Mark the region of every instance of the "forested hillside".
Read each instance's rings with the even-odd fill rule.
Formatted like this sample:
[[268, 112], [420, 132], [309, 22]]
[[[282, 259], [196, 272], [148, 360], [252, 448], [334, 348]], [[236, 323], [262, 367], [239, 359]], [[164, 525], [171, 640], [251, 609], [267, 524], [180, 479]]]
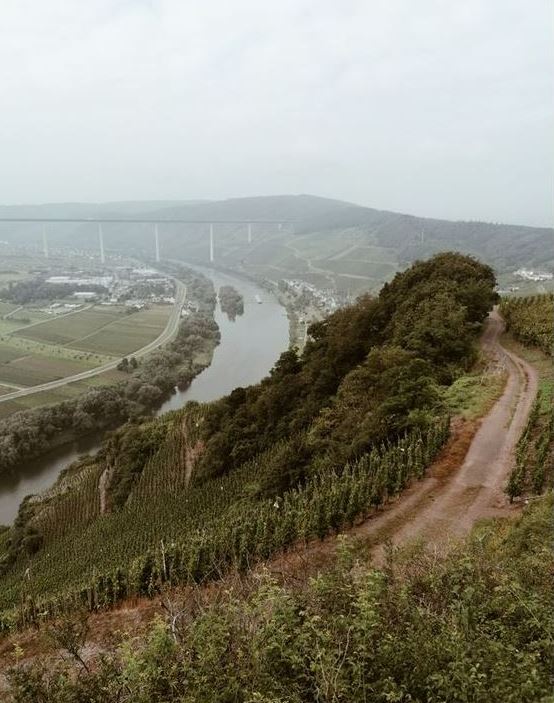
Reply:
[[210, 404], [190, 403], [182, 410], [145, 423], [131, 423], [111, 435], [98, 455], [73, 465], [43, 498], [26, 500], [13, 527], [0, 535], [1, 552], [0, 605], [4, 627], [35, 621], [40, 616], [80, 604], [96, 610], [131, 594], [155, 594], [164, 583], [201, 582], [235, 568], [241, 570], [296, 541], [321, 537], [375, 510], [423, 474], [448, 437], [449, 422], [443, 392], [476, 358], [476, 336], [496, 297], [493, 270], [470, 257], [446, 253], [416, 264], [394, 278], [375, 299], [367, 296], [310, 328], [310, 338], [301, 356], [293, 350], [284, 353], [268, 377], [256, 386], [235, 389], [229, 396]]

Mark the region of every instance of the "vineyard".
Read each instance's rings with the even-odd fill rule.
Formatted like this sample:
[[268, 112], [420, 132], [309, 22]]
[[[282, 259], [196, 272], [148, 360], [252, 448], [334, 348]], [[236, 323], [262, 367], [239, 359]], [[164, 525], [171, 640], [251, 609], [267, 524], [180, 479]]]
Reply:
[[520, 496], [527, 494], [539, 494], [554, 486], [554, 370], [551, 358], [554, 350], [554, 296], [550, 294], [504, 299], [501, 305], [501, 311], [506, 320], [508, 329], [523, 345], [535, 349], [537, 355], [541, 355], [545, 360], [539, 393], [534, 403], [525, 428], [516, 448], [516, 459], [506, 489], [511, 501]]
[[554, 476], [554, 402], [552, 397], [547, 397], [544, 411], [541, 393], [539, 394], [533, 406], [524, 431], [517, 444], [515, 465], [511, 473], [506, 490], [511, 500], [525, 492], [540, 494], [547, 488], [552, 488]]
[[[235, 578], [214, 589], [188, 588], [186, 593], [167, 591], [159, 599], [166, 607], [146, 628], [136, 626], [138, 610], [131, 606], [115, 614], [65, 614], [45, 627], [25, 633], [21, 647], [17, 636], [4, 643], [4, 658], [17, 666], [7, 674], [9, 693], [2, 700], [11, 703], [130, 703], [180, 703], [198, 701], [205, 703], [349, 703], [426, 701], [486, 703], [546, 703], [552, 700], [552, 575], [554, 556], [551, 547], [553, 498], [552, 493], [532, 502], [519, 518], [481, 523], [463, 543], [445, 553], [420, 549], [390, 553], [385, 568], [377, 571], [347, 539], [338, 541], [336, 561], [315, 578], [281, 582], [264, 569], [253, 578]], [[116, 594], [125, 582], [111, 580], [102, 586]], [[109, 622], [108, 635], [101, 635]]]
[[[408, 434], [393, 444], [383, 445], [340, 469], [315, 474], [302, 486], [270, 498], [256, 497], [255, 484], [263, 470], [263, 457], [238, 471], [189, 490], [178, 483], [184, 472], [174, 470], [181, 448], [178, 441], [180, 418], [175, 418], [166, 441], [149, 464], [131, 497], [122, 511], [100, 517], [94, 493], [99, 475], [93, 462], [82, 473], [77, 491], [68, 491], [67, 484], [30, 522], [39, 527], [49, 542], [23, 577], [24, 563], [4, 580], [0, 603], [3, 610], [3, 627], [31, 621], [43, 614], [56, 612], [80, 604], [92, 609], [108, 606], [129, 595], [154, 595], [164, 584], [197, 583], [220, 576], [231, 568], [241, 571], [299, 540], [322, 539], [376, 510], [392, 497], [397, 495], [413, 480], [421, 478], [449, 436], [449, 417], [443, 416], [427, 431]], [[151, 477], [161, 475], [172, 479], [163, 488]], [[14, 611], [8, 607], [15, 602], [22, 604]], [[145, 499], [150, 507], [144, 512]], [[96, 516], [90, 514], [94, 504]]]
[[554, 355], [554, 294], [545, 294], [526, 297], [518, 297], [504, 298], [500, 306], [500, 310], [507, 324], [507, 328], [523, 344], [540, 348], [543, 352], [549, 355]]

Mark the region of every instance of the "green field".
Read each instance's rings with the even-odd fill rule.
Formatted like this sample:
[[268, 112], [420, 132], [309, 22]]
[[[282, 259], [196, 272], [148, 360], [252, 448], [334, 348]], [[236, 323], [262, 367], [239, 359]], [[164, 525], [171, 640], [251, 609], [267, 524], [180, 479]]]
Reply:
[[[7, 364], [21, 358], [23, 354], [18, 350], [11, 347], [0, 342], [0, 368], [2, 368], [2, 365]], [[2, 375], [0, 370], [0, 377]]]
[[130, 353], [139, 349], [155, 339], [164, 330], [171, 308], [167, 306], [157, 306], [131, 314], [121, 307], [97, 307], [37, 324], [17, 332], [17, 336], [37, 342], [59, 345], [81, 351], [92, 352], [113, 356]]
[[[159, 305], [131, 314], [122, 306], [100, 306], [55, 318], [50, 317], [43, 322], [18, 329], [17, 324], [9, 320], [0, 320], [0, 386], [5, 383], [28, 387], [56, 380], [82, 372], [138, 350], [156, 339], [164, 329], [172, 307]], [[28, 401], [19, 400], [18, 404], [28, 405]]]
[[9, 303], [1, 302], [0, 300], [0, 317], [4, 316], [4, 315], [8, 314], [17, 308], [17, 306], [13, 304]]
[[97, 354], [59, 346], [37, 342], [15, 336], [0, 336], [0, 382], [1, 384], [2, 373], [1, 369], [6, 365], [26, 358], [39, 357], [48, 360], [68, 361], [83, 365], [87, 368], [92, 368], [106, 362], [113, 360], [112, 356]]
[[[111, 370], [83, 380], [70, 383], [51, 390], [34, 393], [0, 403], [0, 420], [16, 412], [42, 406], [50, 405], [74, 398], [92, 388], [112, 384], [122, 380], [128, 380], [128, 374], [115, 370]], [[0, 395], [11, 392], [15, 389], [0, 385]]]
[[125, 315], [121, 307], [93, 308], [51, 319], [18, 332], [18, 336], [33, 340], [62, 345], [68, 345], [87, 336], [112, 323]]
[[82, 372], [90, 369], [90, 364], [62, 359], [50, 359], [45, 357], [30, 355], [0, 366], [0, 382], [6, 382], [21, 386], [32, 386], [56, 380]]
[[131, 316], [126, 316], [114, 323], [106, 326], [99, 331], [77, 342], [71, 343], [73, 348], [91, 352], [100, 352], [116, 356], [129, 354], [145, 346], [158, 337], [166, 326], [170, 308], [166, 306], [157, 306], [135, 313]]

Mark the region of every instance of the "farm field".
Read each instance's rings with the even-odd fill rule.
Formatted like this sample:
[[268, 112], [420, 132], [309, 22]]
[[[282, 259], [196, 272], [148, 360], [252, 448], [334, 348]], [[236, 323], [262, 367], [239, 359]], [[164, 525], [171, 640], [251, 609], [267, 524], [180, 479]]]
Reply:
[[313, 266], [336, 274], [364, 276], [368, 278], [385, 279], [390, 278], [395, 273], [397, 269], [396, 265], [386, 262], [373, 262], [365, 260], [359, 260], [348, 258], [340, 258], [329, 260], [317, 260], [313, 261]]
[[26, 271], [12, 270], [4, 270], [0, 272], [0, 286], [6, 285], [11, 282], [16, 282], [21, 281], [27, 279], [30, 275]]
[[123, 307], [97, 307], [41, 323], [17, 332], [17, 337], [45, 343], [63, 346], [70, 349], [101, 354], [105, 356], [117, 356], [135, 351], [152, 341], [162, 332], [166, 324], [171, 310], [170, 306], [154, 306], [148, 309], [129, 314]]
[[0, 383], [6, 382], [24, 387], [32, 386], [56, 380], [85, 371], [91, 368], [89, 363], [62, 359], [52, 359], [44, 356], [30, 355], [0, 365]]
[[124, 308], [117, 307], [94, 308], [48, 320], [18, 332], [18, 336], [37, 341], [65, 345], [85, 337], [110, 324], [125, 315]]
[[1, 302], [0, 300], [0, 317], [4, 317], [3, 316], [10, 313], [17, 308], [17, 306], [11, 303]]
[[167, 306], [153, 306], [153, 307], [133, 314], [119, 317], [117, 321], [105, 326], [98, 331], [71, 344], [72, 348], [88, 352], [98, 352], [115, 356], [126, 355], [143, 347], [158, 337], [166, 325], [171, 308]]
[[[18, 329], [17, 324], [9, 320], [0, 320], [0, 386], [4, 383], [24, 387], [29, 387], [56, 380], [85, 371], [140, 349], [157, 338], [166, 326], [172, 307], [159, 305], [133, 313], [128, 313], [123, 306], [105, 307], [98, 306], [58, 318], [49, 318], [43, 322]], [[55, 400], [62, 400], [69, 397], [57, 391]], [[28, 402], [20, 398], [16, 404], [28, 407]], [[12, 405], [10, 401], [2, 405]]]
[[[92, 388], [106, 385], [110, 385], [119, 381], [128, 379], [128, 375], [123, 372], [112, 370], [84, 380], [71, 383], [55, 389], [35, 393], [2, 403], [0, 403], [0, 419], [7, 417], [16, 412], [33, 408], [51, 405], [74, 398]], [[10, 392], [14, 389], [0, 386], [0, 395]]]
[[111, 356], [83, 352], [78, 350], [35, 342], [17, 337], [18, 336], [0, 336], [0, 385], [3, 378], [7, 381], [6, 375], [10, 375], [9, 365], [18, 364], [26, 359], [43, 359], [47, 361], [69, 362], [78, 365], [81, 370], [86, 370], [113, 360]]

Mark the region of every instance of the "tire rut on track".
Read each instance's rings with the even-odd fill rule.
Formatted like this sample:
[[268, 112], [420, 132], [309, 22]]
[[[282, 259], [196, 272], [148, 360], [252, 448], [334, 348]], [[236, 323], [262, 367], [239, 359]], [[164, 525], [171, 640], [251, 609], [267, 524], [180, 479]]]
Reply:
[[[432, 474], [415, 486], [388, 511], [358, 528], [358, 532], [370, 537], [372, 532], [379, 532], [374, 555], [378, 562], [382, 557], [384, 540], [399, 544], [415, 539], [421, 539], [431, 546], [438, 547], [451, 539], [464, 536], [479, 519], [513, 514], [518, 508], [509, 504], [504, 487], [514, 462], [515, 446], [525, 425], [538, 389], [538, 376], [535, 369], [500, 344], [500, 337], [504, 330], [504, 322], [495, 309], [489, 316], [482, 338], [483, 350], [504, 365], [508, 375], [504, 392], [482, 421], [472, 440], [461, 466], [441, 480]], [[389, 522], [390, 528], [385, 527], [382, 522]]]

